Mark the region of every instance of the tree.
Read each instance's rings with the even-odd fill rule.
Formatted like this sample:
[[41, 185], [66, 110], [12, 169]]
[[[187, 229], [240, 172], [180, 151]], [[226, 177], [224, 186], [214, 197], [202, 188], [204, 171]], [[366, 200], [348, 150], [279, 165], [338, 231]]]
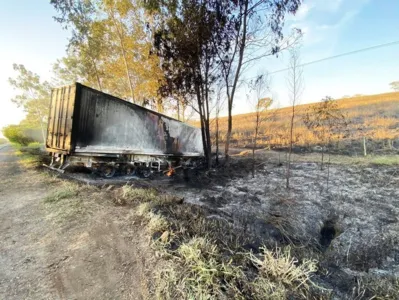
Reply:
[[332, 97], [326, 96], [322, 101], [313, 105], [309, 107], [304, 116], [303, 120], [308, 129], [312, 131], [316, 136], [322, 145], [321, 160], [321, 170], [323, 170], [324, 158], [324, 154], [325, 148], [329, 154], [330, 152], [330, 148], [331, 140], [334, 134], [340, 134], [347, 125], [346, 117], [339, 108], [337, 103]]
[[68, 55], [55, 65], [56, 75], [68, 80], [75, 79], [83, 80], [86, 84], [141, 105], [150, 105], [159, 111], [163, 110], [162, 100], [158, 94], [159, 86], [163, 81], [159, 58], [151, 52], [152, 42], [151, 23], [139, 1], [123, 0], [80, 1], [58, 0], [52, 0], [51, 2], [60, 14], [54, 18], [65, 26], [72, 28], [73, 33], [69, 42]]
[[50, 84], [46, 81], [42, 81], [38, 75], [28, 70], [22, 64], [13, 64], [13, 69], [19, 74], [14, 78], [9, 78], [9, 83], [18, 93], [11, 101], [17, 104], [18, 107], [23, 107], [27, 114], [26, 118], [29, 122], [30, 126], [35, 127], [40, 127], [44, 143], [46, 139], [46, 126], [50, 101], [50, 95], [51, 89]]
[[291, 163], [291, 158], [293, 145], [295, 113], [295, 107], [299, 101], [304, 88], [303, 77], [303, 70], [301, 66], [300, 57], [300, 51], [299, 47], [294, 47], [289, 50], [290, 56], [289, 67], [288, 71], [287, 84], [289, 95], [289, 97], [292, 109], [290, 121], [289, 136], [289, 150], [287, 159], [286, 176], [286, 188], [289, 188], [290, 173]]
[[224, 36], [228, 43], [228, 47], [219, 52], [221, 72], [226, 88], [228, 115], [228, 125], [226, 137], [225, 153], [227, 163], [229, 159], [229, 149], [233, 125], [232, 111], [236, 92], [239, 86], [240, 79], [245, 70], [260, 59], [268, 56], [275, 55], [285, 49], [289, 48], [297, 42], [299, 36], [301, 35], [299, 30], [294, 30], [290, 36], [284, 39], [282, 32], [286, 13], [295, 14], [301, 4], [301, 0], [242, 0], [231, 2], [234, 3], [229, 9], [227, 16], [227, 23], [230, 25], [226, 28]]
[[228, 48], [228, 41], [224, 37], [226, 26], [226, 15], [231, 5], [230, 1], [214, 2], [184, 0], [180, 2], [147, 1], [147, 11], [159, 14], [159, 25], [154, 36], [154, 46], [158, 54], [162, 59], [162, 65], [165, 81], [161, 87], [160, 92], [164, 95], [181, 97], [190, 101], [192, 107], [199, 113], [204, 153], [209, 169], [211, 165], [211, 137], [210, 128], [211, 102], [214, 91], [213, 87], [217, 82], [217, 72], [219, 61], [217, 55], [223, 48]]
[[396, 81], [392, 82], [389, 84], [392, 90], [393, 89], [395, 91], [399, 91], [399, 81]]
[[268, 119], [269, 115], [268, 116], [268, 111], [273, 102], [272, 98], [264, 97], [266, 92], [270, 91], [269, 83], [270, 83], [266, 75], [260, 75], [255, 81], [252, 85], [252, 89], [254, 90], [255, 96], [255, 115], [254, 130], [254, 134], [252, 146], [252, 177], [255, 178], [255, 152], [257, 145], [257, 143], [260, 127], [263, 122]]
[[[95, 29], [96, 28], [94, 18], [96, 9], [92, 1], [79, 1], [57, 0], [51, 0], [50, 2], [59, 14], [59, 15], [53, 18], [58, 22], [62, 24], [64, 28], [72, 28], [72, 35], [69, 41], [67, 58], [63, 59], [55, 68], [63, 73], [72, 73], [81, 70], [85, 73], [84, 79], [95, 78], [96, 85], [91, 85], [103, 91], [102, 80], [99, 69], [99, 63], [100, 55], [103, 51], [101, 37]], [[73, 67], [71, 71], [61, 71], [62, 63], [64, 68]], [[82, 76], [81, 72], [74, 77], [78, 78]], [[76, 64], [80, 64], [80, 69], [76, 68]], [[86, 81], [91, 82], [91, 80]]]
[[[285, 13], [296, 13], [301, 0], [266, 0], [254, 1], [250, 0], [232, 1], [194, 1], [168, 2], [156, 0], [148, 0], [145, 5], [149, 11], [155, 11], [161, 16], [158, 21], [159, 29], [156, 35], [154, 44], [163, 60], [163, 68], [166, 72], [167, 82], [167, 90], [182, 90], [181, 86], [185, 86], [185, 93], [195, 94], [197, 98], [197, 109], [200, 116], [205, 147], [211, 149], [208, 140], [209, 116], [209, 100], [218, 78], [223, 79], [228, 105], [228, 127], [226, 139], [225, 153], [227, 162], [232, 129], [232, 110], [235, 96], [243, 71], [260, 58], [275, 54], [294, 43], [283, 39], [282, 29]], [[192, 91], [188, 92], [189, 85], [193, 85]]]

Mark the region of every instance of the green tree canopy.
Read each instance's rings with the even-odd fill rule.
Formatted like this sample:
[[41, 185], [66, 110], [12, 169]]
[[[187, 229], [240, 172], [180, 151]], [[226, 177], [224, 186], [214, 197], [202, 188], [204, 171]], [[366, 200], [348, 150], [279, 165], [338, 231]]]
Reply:
[[9, 78], [10, 85], [15, 89], [17, 93], [15, 97], [10, 100], [18, 105], [18, 107], [22, 107], [27, 114], [26, 121], [29, 126], [33, 128], [40, 128], [41, 130], [43, 141], [45, 141], [45, 131], [48, 115], [48, 111], [50, 100], [51, 89], [50, 84], [46, 81], [42, 81], [38, 75], [26, 69], [24, 65], [18, 64], [13, 64], [13, 69], [17, 72], [17, 76], [13, 78]]

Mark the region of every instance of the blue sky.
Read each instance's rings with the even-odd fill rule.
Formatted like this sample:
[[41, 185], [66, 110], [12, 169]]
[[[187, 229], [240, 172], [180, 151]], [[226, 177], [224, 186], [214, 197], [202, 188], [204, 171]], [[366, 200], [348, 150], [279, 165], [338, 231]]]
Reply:
[[1, 93], [0, 106], [0, 128], [11, 123], [18, 123], [23, 117], [23, 112], [9, 101], [15, 93], [8, 83], [8, 78], [15, 75], [12, 68], [13, 63], [23, 64], [29, 69], [46, 79], [50, 79], [52, 66], [56, 59], [64, 55], [67, 42], [68, 32], [62, 30], [61, 26], [53, 20], [54, 10], [49, 1], [39, 0], [0, 0], [1, 7], [0, 14], [0, 89]]
[[[297, 27], [303, 29], [304, 35], [301, 57], [303, 63], [367, 47], [399, 40], [399, 0], [306, 0], [295, 17], [287, 17], [286, 28]], [[0, 127], [10, 123], [18, 123], [23, 117], [22, 111], [9, 102], [14, 92], [8, 84], [8, 77], [13, 76], [12, 63], [21, 63], [45, 79], [50, 79], [52, 64], [65, 53], [68, 35], [52, 17], [56, 13], [48, 1], [36, 0], [1, 0], [0, 21], [0, 88], [2, 96], [0, 100]], [[301, 98], [301, 103], [315, 102], [327, 95], [337, 98], [346, 95], [379, 93], [389, 91], [389, 83], [399, 79], [399, 44], [394, 46], [372, 50], [315, 64], [304, 68], [305, 89]], [[251, 77], [260, 72], [281, 70], [287, 66], [287, 53], [258, 62], [245, 76]], [[280, 107], [289, 105], [286, 83], [286, 73], [282, 72], [272, 75], [272, 92]], [[238, 95], [234, 109], [235, 113], [248, 112], [252, 109], [246, 98], [244, 88]]]
[[[302, 6], [295, 17], [289, 17], [286, 22], [286, 28], [297, 27], [304, 31], [303, 44], [301, 50], [301, 61], [305, 63], [339, 54], [390, 42], [399, 41], [399, 0], [307, 0]], [[301, 99], [301, 103], [315, 102], [327, 95], [337, 98], [347, 95], [380, 93], [389, 91], [389, 83], [399, 79], [399, 43], [393, 46], [363, 52], [352, 55], [329, 60], [304, 67], [304, 78], [305, 88]], [[272, 91], [280, 107], [289, 105], [286, 83], [287, 72], [283, 72], [272, 75]], [[249, 73], [256, 74], [265, 70], [271, 72], [286, 68], [288, 63], [288, 52], [277, 58], [269, 58], [258, 63]], [[250, 108], [242, 102], [236, 104], [236, 109], [243, 112]]]

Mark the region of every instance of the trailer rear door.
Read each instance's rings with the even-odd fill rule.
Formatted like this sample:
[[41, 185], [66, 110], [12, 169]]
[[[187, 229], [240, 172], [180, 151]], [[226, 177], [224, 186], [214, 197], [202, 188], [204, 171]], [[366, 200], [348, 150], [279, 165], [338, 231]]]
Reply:
[[73, 115], [76, 93], [76, 85], [74, 85], [53, 89], [51, 95], [51, 100], [49, 112], [46, 146], [50, 152], [70, 153], [72, 145], [71, 141]]

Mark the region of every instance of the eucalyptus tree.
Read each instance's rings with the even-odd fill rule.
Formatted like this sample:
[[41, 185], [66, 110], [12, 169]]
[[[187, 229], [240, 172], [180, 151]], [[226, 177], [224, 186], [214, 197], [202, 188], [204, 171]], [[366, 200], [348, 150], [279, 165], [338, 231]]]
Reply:
[[162, 101], [158, 94], [159, 86], [163, 79], [159, 59], [155, 54], [151, 53], [152, 39], [150, 22], [140, 1], [122, 0], [101, 0], [97, 1], [89, 0], [81, 1], [59, 0], [51, 0], [58, 13], [55, 20], [72, 29], [72, 36], [69, 42], [67, 57], [57, 62], [55, 67], [56, 75], [69, 79], [80, 78], [88, 84], [115, 95], [141, 105], [155, 104], [160, 112], [162, 108]]
[[157, 25], [154, 37], [154, 47], [161, 59], [165, 80], [160, 90], [163, 95], [171, 95], [185, 99], [190, 99], [192, 107], [196, 110], [200, 118], [203, 147], [208, 167], [211, 167], [211, 143], [210, 126], [211, 102], [214, 95], [214, 85], [218, 80], [220, 61], [218, 53], [229, 47], [229, 40], [226, 36], [230, 30], [227, 17], [234, 2], [226, 1], [193, 1], [189, 0], [177, 1], [159, 1], [153, 0], [146, 3], [147, 11], [157, 16], [156, 21]]
[[228, 26], [224, 36], [226, 40], [227, 47], [218, 53], [220, 58], [221, 76], [225, 84], [225, 88], [227, 100], [228, 118], [228, 124], [225, 148], [225, 155], [228, 162], [229, 155], [229, 149], [233, 125], [233, 120], [232, 111], [236, 95], [244, 72], [261, 59], [269, 56], [276, 55], [282, 51], [291, 47], [296, 44], [301, 34], [300, 29], [294, 29], [285, 37], [283, 33], [285, 14], [295, 14], [303, 0], [239, 0], [230, 2], [234, 3], [227, 12], [227, 22]]

